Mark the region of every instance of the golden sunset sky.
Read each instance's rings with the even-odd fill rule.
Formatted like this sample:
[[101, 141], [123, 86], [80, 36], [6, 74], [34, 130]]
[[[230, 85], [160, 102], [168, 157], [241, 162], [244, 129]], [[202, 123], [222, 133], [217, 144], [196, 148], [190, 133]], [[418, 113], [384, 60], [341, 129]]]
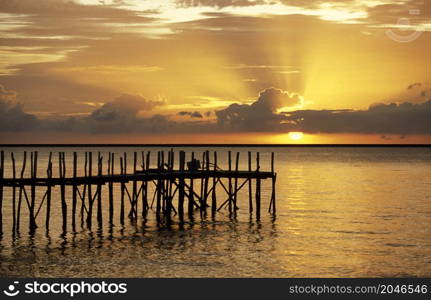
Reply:
[[431, 59], [431, 1], [410, 0], [158, 0], [0, 0], [0, 143], [291, 143], [431, 143]]

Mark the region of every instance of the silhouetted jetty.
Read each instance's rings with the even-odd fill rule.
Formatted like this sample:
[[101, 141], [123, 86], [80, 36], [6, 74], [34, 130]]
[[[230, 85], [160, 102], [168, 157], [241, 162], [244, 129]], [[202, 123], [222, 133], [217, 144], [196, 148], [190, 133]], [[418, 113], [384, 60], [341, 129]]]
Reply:
[[[252, 152], [248, 152], [248, 169], [239, 170], [240, 153], [238, 152], [233, 161], [231, 150], [227, 154], [227, 171], [218, 167], [218, 153], [206, 151], [202, 153], [202, 161], [197, 160], [194, 152], [191, 153], [190, 161], [186, 162], [186, 154], [183, 150], [176, 153], [172, 151], [157, 151], [157, 163], [152, 167], [151, 152], [133, 152], [131, 172], [128, 173], [128, 160], [126, 151], [121, 156], [109, 151], [105, 166], [102, 153], [85, 152], [79, 160], [77, 152], [73, 152], [71, 163], [71, 176], [66, 176], [66, 161], [64, 152], [55, 153], [56, 159], [50, 151], [45, 176], [38, 175], [38, 152], [23, 153], [22, 160], [18, 171], [14, 152], [10, 153], [11, 176], [5, 179], [5, 153], [1, 150], [0, 157], [0, 233], [3, 233], [3, 205], [5, 200], [12, 202], [12, 232], [19, 232], [23, 210], [27, 209], [25, 216], [29, 218], [28, 222], [30, 233], [38, 227], [37, 221], [43, 206], [45, 206], [45, 228], [49, 231], [51, 215], [53, 187], [60, 187], [59, 196], [61, 203], [62, 231], [67, 232], [67, 226], [70, 222], [74, 232], [78, 223], [91, 229], [94, 212], [99, 227], [103, 227], [103, 206], [108, 206], [108, 217], [110, 226], [114, 224], [114, 213], [122, 226], [125, 222], [126, 208], [130, 220], [137, 220], [139, 215], [146, 220], [149, 210], [154, 210], [158, 221], [171, 219], [171, 215], [177, 215], [180, 222], [184, 222], [185, 209], [192, 220], [195, 211], [199, 211], [201, 216], [205, 216], [210, 209], [212, 217], [223, 208], [228, 210], [230, 214], [235, 214], [238, 209], [238, 192], [248, 185], [248, 206], [250, 214], [255, 213], [256, 220], [260, 220], [261, 208], [261, 180], [272, 179], [272, 191], [268, 212], [275, 216], [276, 210], [275, 191], [276, 175], [274, 168], [274, 153], [271, 154], [270, 171], [260, 171], [260, 153], [253, 158]], [[120, 186], [119, 212], [115, 212], [119, 205], [114, 205], [114, 183]], [[11, 199], [4, 199], [4, 187], [11, 188]], [[107, 201], [102, 200], [102, 189], [107, 186]], [[71, 190], [71, 200], [66, 201], [66, 189]], [[225, 196], [220, 203], [217, 193], [221, 191]], [[53, 176], [54, 160], [58, 169], [57, 175]], [[153, 184], [153, 195], [149, 193], [149, 186]], [[42, 199], [36, 198], [42, 188]], [[178, 161], [178, 169], [174, 168], [176, 157]], [[119, 160], [120, 170], [114, 168]], [[195, 181], [201, 181], [197, 190]], [[256, 161], [252, 170], [252, 159]], [[84, 164], [78, 169], [78, 163]], [[95, 159], [95, 168], [92, 167]]]

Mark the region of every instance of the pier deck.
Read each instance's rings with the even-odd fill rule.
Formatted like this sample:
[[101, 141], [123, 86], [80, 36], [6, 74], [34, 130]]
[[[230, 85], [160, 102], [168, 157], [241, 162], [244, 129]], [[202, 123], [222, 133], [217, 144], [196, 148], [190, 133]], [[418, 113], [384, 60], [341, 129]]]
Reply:
[[54, 178], [8, 178], [0, 179], [0, 184], [4, 186], [11, 187], [29, 186], [33, 185], [40, 186], [80, 185], [93, 184], [122, 183], [126, 183], [136, 181], [170, 180], [176, 180], [181, 178], [186, 179], [222, 178], [245, 179], [270, 179], [276, 176], [275, 173], [270, 172], [240, 171], [225, 171], [221, 170], [213, 171], [178, 171], [172, 171], [150, 172], [140, 172], [122, 175], [121, 174], [107, 175], [80, 176], [76, 177]]

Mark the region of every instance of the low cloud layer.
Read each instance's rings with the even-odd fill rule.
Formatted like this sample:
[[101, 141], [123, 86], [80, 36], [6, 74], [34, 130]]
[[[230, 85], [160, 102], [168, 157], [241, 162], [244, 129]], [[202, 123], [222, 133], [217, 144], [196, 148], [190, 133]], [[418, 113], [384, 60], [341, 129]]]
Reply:
[[431, 134], [431, 99], [423, 103], [415, 104], [410, 102], [372, 105], [368, 110], [363, 111], [343, 110], [339, 111], [335, 110], [311, 110], [297, 111], [286, 115], [286, 121], [290, 122], [285, 127], [310, 133], [351, 133], [374, 134]]
[[233, 104], [221, 110], [215, 112], [216, 120], [204, 118], [212, 115], [207, 112], [191, 111], [179, 111], [177, 115], [186, 116], [193, 120], [173, 121], [168, 115], [150, 114], [154, 108], [165, 105], [165, 102], [149, 100], [137, 95], [123, 94], [104, 104], [87, 116], [50, 119], [42, 119], [25, 112], [23, 108], [19, 103], [17, 93], [0, 85], [0, 131], [6, 132], [29, 131], [44, 131], [95, 133], [109, 134], [114, 133], [181, 133], [224, 132], [280, 132], [301, 131], [307, 133], [350, 133], [387, 135], [392, 134], [406, 135], [419, 134], [431, 134], [431, 99], [418, 103], [408, 101], [388, 104], [381, 103], [372, 105], [366, 110], [298, 110], [290, 112], [282, 112], [281, 109], [294, 107], [302, 103], [301, 97], [275, 88], [269, 88], [262, 91], [256, 101], [250, 104]]

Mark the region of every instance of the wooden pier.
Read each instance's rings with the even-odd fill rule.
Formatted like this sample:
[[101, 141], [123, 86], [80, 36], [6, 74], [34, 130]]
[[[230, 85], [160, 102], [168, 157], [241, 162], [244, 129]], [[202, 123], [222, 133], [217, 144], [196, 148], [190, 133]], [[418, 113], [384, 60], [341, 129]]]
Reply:
[[[177, 215], [180, 223], [184, 222], [185, 210], [191, 220], [197, 210], [202, 218], [210, 211], [213, 218], [218, 211], [225, 209], [233, 216], [239, 208], [237, 195], [244, 187], [248, 187], [248, 208], [250, 215], [254, 212], [256, 219], [260, 220], [261, 210], [261, 181], [269, 179], [272, 183], [271, 197], [268, 212], [275, 216], [276, 211], [275, 185], [277, 176], [274, 169], [274, 153], [271, 154], [270, 171], [260, 171], [260, 153], [255, 153], [255, 168], [252, 169], [252, 153], [248, 151], [248, 169], [239, 170], [240, 152], [236, 153], [234, 164], [231, 150], [227, 154], [227, 170], [221, 169], [218, 164], [218, 152], [204, 151], [199, 162], [193, 151], [189, 160], [187, 163], [185, 151], [171, 151], [157, 151], [157, 162], [152, 166], [150, 152], [133, 152], [132, 167], [128, 172], [128, 152], [120, 154], [109, 151], [105, 166], [102, 153], [85, 152], [80, 158], [77, 152], [72, 153], [70, 175], [66, 175], [66, 156], [64, 152], [50, 153], [47, 161], [46, 176], [38, 175], [38, 152], [23, 153], [19, 171], [17, 167], [16, 156], [12, 151], [10, 155], [10, 168], [7, 169], [9, 176], [5, 176], [6, 171], [5, 152], [0, 151], [0, 234], [3, 233], [3, 217], [12, 215], [12, 233], [19, 233], [21, 220], [25, 208], [30, 234], [36, 230], [42, 209], [45, 213], [44, 226], [49, 231], [52, 211], [53, 187], [59, 187], [59, 196], [55, 200], [60, 199], [62, 230], [66, 233], [69, 223], [74, 232], [79, 224], [91, 229], [94, 215], [99, 228], [103, 226], [104, 213], [103, 206], [108, 206], [108, 223], [114, 225], [114, 218], [118, 218], [120, 224], [125, 225], [126, 211], [128, 219], [135, 221], [140, 217], [146, 220], [149, 211], [154, 210], [158, 222], [170, 222], [173, 215]], [[119, 204], [114, 204], [114, 184], [120, 187]], [[12, 201], [11, 212], [4, 212], [4, 201]], [[4, 188], [11, 188], [11, 197], [4, 198]], [[103, 187], [107, 187], [107, 202], [102, 196]], [[71, 190], [71, 199], [67, 199], [66, 190]], [[36, 199], [42, 189], [43, 198]], [[175, 158], [178, 158], [178, 169], [175, 168]], [[55, 160], [57, 171], [53, 172]], [[219, 191], [226, 197], [220, 198]], [[119, 161], [119, 171], [114, 170], [118, 165]], [[30, 155], [28, 167], [26, 161]], [[153, 193], [149, 193], [151, 184]], [[93, 169], [93, 159], [96, 163]], [[114, 212], [119, 207], [119, 212]]]

